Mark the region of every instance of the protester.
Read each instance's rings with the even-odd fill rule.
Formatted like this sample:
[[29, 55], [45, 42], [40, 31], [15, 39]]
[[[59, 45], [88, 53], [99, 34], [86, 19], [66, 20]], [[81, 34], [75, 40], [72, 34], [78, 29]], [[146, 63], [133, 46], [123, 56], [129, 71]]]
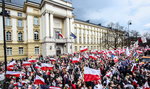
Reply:
[[[146, 62], [142, 64], [140, 64], [139, 60], [141, 56], [140, 55], [145, 53], [138, 53], [137, 50], [143, 51], [143, 49], [137, 48], [130, 48], [124, 49], [126, 48], [122, 49], [111, 50], [91, 51], [87, 51], [87, 50], [80, 52], [72, 54], [64, 54], [61, 56], [48, 56], [44, 58], [41, 55], [39, 58], [35, 59], [29, 59], [29, 58], [17, 60], [13, 59], [9, 62], [8, 62], [6, 75], [7, 79], [8, 88], [6, 89], [149, 89], [150, 81], [150, 63]], [[0, 74], [4, 73], [4, 67], [3, 62], [0, 62]], [[0, 86], [2, 87], [3, 85], [2, 83]]]

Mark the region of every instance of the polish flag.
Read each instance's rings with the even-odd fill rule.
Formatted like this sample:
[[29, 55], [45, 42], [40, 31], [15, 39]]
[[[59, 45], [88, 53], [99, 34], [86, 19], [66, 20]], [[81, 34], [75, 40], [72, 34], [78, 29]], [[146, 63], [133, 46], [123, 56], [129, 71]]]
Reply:
[[77, 63], [81, 60], [79, 58], [75, 57], [72, 59], [72, 63]]
[[137, 88], [138, 86], [137, 81], [134, 79], [132, 83], [132, 85], [136, 86]]
[[104, 51], [98, 51], [98, 54], [103, 54]]
[[113, 60], [115, 61], [113, 62], [118, 62], [119, 60], [118, 56], [114, 56]]
[[134, 72], [136, 68], [136, 64], [134, 62], [131, 69], [131, 72]]
[[34, 59], [28, 59], [28, 62], [35, 63], [33, 62], [38, 62], [38, 60]]
[[60, 33], [57, 34], [62, 38], [64, 38], [62, 34]]
[[62, 89], [60, 87], [50, 86], [49, 89]]
[[13, 71], [14, 67], [7, 67], [8, 72], [9, 71]]
[[34, 84], [41, 85], [45, 85], [46, 84], [43, 78], [37, 75], [36, 76], [34, 80]]
[[41, 66], [41, 70], [45, 70], [43, 71], [49, 70], [53, 70], [53, 65], [45, 63], [42, 63]]
[[89, 58], [88, 54], [84, 54], [83, 57], [87, 59]]
[[144, 84], [142, 89], [150, 89], [150, 85], [149, 87], [148, 82], [144, 82], [146, 83]]
[[20, 77], [23, 73], [22, 72], [14, 71], [6, 71], [6, 77], [14, 76], [15, 77]]
[[137, 50], [135, 51], [139, 54], [142, 54], [143, 52], [144, 51]]
[[107, 72], [105, 76], [110, 77], [112, 77], [112, 72], [110, 71], [108, 72]]
[[88, 50], [88, 48], [86, 47], [82, 48], [80, 48], [80, 52], [83, 52]]
[[21, 65], [26, 66], [31, 66], [31, 62], [23, 62], [23, 64]]
[[13, 61], [8, 64], [7, 63], [7, 67], [14, 67], [15, 64], [16, 66], [16, 61], [15, 60]]
[[41, 65], [40, 67], [37, 63], [35, 66], [36, 69], [40, 69], [41, 67]]
[[50, 58], [50, 61], [56, 61], [56, 59], [52, 58]]
[[97, 56], [91, 55], [89, 57], [95, 60], [97, 60]]
[[100, 75], [100, 70], [93, 69], [88, 67], [84, 67], [84, 81], [89, 81], [100, 80], [101, 79], [100, 77], [101, 73]]

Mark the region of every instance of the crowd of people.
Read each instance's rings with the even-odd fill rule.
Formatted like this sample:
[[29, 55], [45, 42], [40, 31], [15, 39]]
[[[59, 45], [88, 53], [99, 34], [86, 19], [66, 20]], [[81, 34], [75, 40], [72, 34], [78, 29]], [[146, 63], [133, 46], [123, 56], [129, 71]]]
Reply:
[[[103, 50], [99, 51], [95, 50], [93, 51], [89, 51], [79, 52], [71, 54], [66, 54], [59, 56], [50, 56], [44, 57], [40, 56], [40, 57], [35, 59], [39, 61], [30, 62], [29, 60], [33, 58], [29, 58], [18, 60], [12, 59], [12, 60], [8, 62], [8, 65], [13, 62], [13, 67], [11, 64], [11, 67], [7, 67], [7, 72], [5, 73], [12, 72], [16, 72], [23, 73], [18, 76], [9, 74], [10, 75], [6, 76], [7, 89], [150, 89], [149, 84], [150, 86], [150, 62], [144, 62], [144, 63], [139, 60], [144, 52], [148, 50], [137, 48], [123, 48], [125, 49], [107, 50]], [[84, 74], [84, 67], [86, 67], [97, 70], [100, 70], [99, 76], [101, 78], [97, 80], [88, 81], [85, 81]], [[44, 80], [44, 84], [39, 84], [35, 83], [35, 79], [37, 75]], [[4, 74], [5, 70], [4, 72], [5, 67], [3, 62], [0, 62], [0, 74]], [[51, 68], [46, 69], [42, 69], [43, 63], [48, 64], [49, 64]], [[0, 86], [3, 87], [4, 81], [3, 79]], [[79, 59], [80, 60], [74, 62], [73, 58]], [[32, 64], [25, 65], [25, 63], [29, 63], [29, 62]]]

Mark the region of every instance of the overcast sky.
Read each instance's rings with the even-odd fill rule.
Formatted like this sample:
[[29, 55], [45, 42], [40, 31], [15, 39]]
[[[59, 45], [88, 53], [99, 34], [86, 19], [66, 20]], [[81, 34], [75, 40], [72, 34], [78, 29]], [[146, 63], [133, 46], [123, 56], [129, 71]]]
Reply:
[[86, 20], [90, 20], [92, 22], [96, 23], [100, 23], [105, 26], [109, 23], [112, 22], [117, 23], [115, 22], [119, 22], [119, 24], [125, 27], [127, 27], [127, 24], [130, 19], [132, 21], [132, 25], [130, 26], [130, 30], [136, 30], [140, 32], [140, 33], [149, 32], [150, 32], [150, 0], [67, 0], [70, 1], [73, 3], [74, 11], [74, 13], [77, 19]]

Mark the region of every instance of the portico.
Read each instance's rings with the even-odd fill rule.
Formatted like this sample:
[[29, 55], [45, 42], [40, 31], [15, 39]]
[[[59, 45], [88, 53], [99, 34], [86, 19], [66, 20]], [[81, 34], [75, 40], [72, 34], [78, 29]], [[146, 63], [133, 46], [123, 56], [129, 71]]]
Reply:
[[[73, 51], [72, 44], [73, 46], [73, 39], [71, 39], [70, 35], [73, 30], [73, 18], [72, 11], [73, 9], [71, 5], [67, 2], [59, 0], [49, 1], [51, 0], [43, 0], [42, 5], [41, 11], [42, 13], [41, 23], [42, 25], [42, 36], [43, 40], [42, 47], [42, 54], [45, 56], [67, 53], [72, 53]], [[58, 33], [61, 33], [63, 36], [63, 38], [59, 37]], [[60, 5], [64, 4], [63, 5], [63, 6]]]

